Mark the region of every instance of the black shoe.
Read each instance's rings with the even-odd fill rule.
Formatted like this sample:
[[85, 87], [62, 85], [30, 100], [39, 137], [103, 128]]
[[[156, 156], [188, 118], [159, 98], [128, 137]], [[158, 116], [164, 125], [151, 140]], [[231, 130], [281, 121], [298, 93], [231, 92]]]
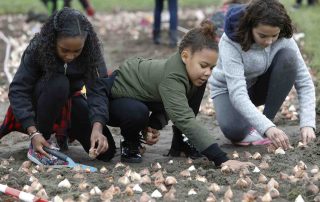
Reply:
[[178, 37], [177, 30], [170, 30], [169, 33], [169, 47], [172, 48], [176, 48], [177, 46], [178, 41]]
[[196, 159], [202, 157], [204, 156], [199, 152], [197, 150], [194, 146], [188, 139], [187, 137], [182, 134], [181, 133], [174, 125], [173, 128], [173, 135], [171, 147], [169, 151], [168, 156], [179, 157], [184, 156], [189, 157], [193, 159]]
[[141, 163], [142, 161], [142, 157], [140, 153], [139, 147], [140, 143], [138, 142], [121, 141], [120, 144], [121, 156], [121, 160], [122, 162], [133, 163]]
[[153, 40], [154, 44], [158, 45], [161, 44], [160, 33], [160, 31], [153, 31]]

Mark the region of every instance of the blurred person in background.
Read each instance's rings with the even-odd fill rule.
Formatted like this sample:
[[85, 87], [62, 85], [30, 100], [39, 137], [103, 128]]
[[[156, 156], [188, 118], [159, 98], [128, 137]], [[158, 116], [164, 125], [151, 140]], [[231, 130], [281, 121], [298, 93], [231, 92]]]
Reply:
[[[54, 12], [62, 9], [65, 7], [71, 7], [71, 1], [73, 0], [41, 0], [41, 1], [45, 6], [48, 12], [47, 14], [41, 13], [35, 13], [32, 11], [29, 12], [28, 15], [26, 22], [34, 21], [38, 21], [42, 23], [44, 23], [48, 18], [48, 16], [52, 15]], [[94, 16], [95, 11], [94, 10], [93, 6], [91, 5], [89, 0], [79, 0], [79, 1], [83, 8], [86, 12], [87, 16]]]
[[[177, 46], [177, 40], [178, 42], [177, 36], [178, 16], [177, 12], [178, 4], [177, 0], [167, 0], [168, 4], [168, 8], [170, 15], [169, 37], [169, 46], [173, 48]], [[153, 33], [153, 42], [156, 44], [161, 44], [161, 14], [163, 9], [164, 1], [165, 0], [155, 0], [154, 16]]]
[[[296, 0], [296, 4], [293, 5], [293, 7], [297, 9], [301, 7], [302, 5], [302, 0]], [[307, 2], [309, 6], [311, 6], [316, 5], [314, 4], [318, 1], [316, 0], [308, 0]]]
[[225, 17], [228, 11], [232, 8], [238, 6], [242, 4], [248, 3], [251, 0], [223, 0], [222, 2], [222, 6], [215, 11], [209, 18], [210, 21], [215, 24], [215, 25], [217, 29], [217, 35], [219, 40], [224, 32], [224, 29]]

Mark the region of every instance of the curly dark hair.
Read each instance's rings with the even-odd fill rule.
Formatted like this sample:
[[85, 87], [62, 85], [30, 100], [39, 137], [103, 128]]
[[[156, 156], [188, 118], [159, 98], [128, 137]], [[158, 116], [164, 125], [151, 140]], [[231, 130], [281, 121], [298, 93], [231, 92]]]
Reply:
[[252, 32], [252, 29], [256, 27], [260, 24], [267, 25], [280, 28], [279, 38], [291, 38], [294, 30], [291, 19], [288, 14], [284, 6], [277, 0], [252, 0], [248, 5], [245, 10], [244, 15], [240, 19], [238, 27], [235, 34], [235, 41], [241, 45], [243, 51], [248, 51], [253, 43], [255, 43]]
[[96, 33], [94, 30], [92, 25], [85, 16], [75, 9], [65, 7], [61, 10], [56, 12], [50, 16], [46, 23], [42, 26], [41, 31], [35, 35], [31, 41], [28, 49], [26, 49], [36, 56], [35, 59], [37, 63], [43, 70], [47, 79], [56, 71], [58, 58], [56, 46], [57, 43], [57, 39], [64, 37], [74, 37], [78, 36], [85, 37], [85, 43], [81, 53], [76, 59], [79, 68], [83, 68], [85, 73], [85, 80], [88, 81], [97, 77], [97, 71], [98, 65], [101, 65], [102, 51], [102, 45], [98, 38]]
[[179, 53], [181, 54], [183, 50], [187, 48], [191, 48], [191, 52], [192, 54], [197, 51], [207, 48], [212, 49], [218, 51], [218, 45], [217, 38], [216, 29], [211, 21], [207, 20], [205, 20], [201, 23], [200, 27], [197, 27], [192, 29], [184, 36], [179, 45]]

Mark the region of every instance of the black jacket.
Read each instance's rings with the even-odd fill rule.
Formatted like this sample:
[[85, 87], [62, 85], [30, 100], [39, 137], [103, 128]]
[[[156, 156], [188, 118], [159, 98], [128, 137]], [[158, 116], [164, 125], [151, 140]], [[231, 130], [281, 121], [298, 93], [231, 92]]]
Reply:
[[[35, 126], [35, 111], [33, 105], [34, 90], [37, 82], [44, 78], [45, 74], [43, 67], [37, 63], [35, 59], [37, 55], [30, 51], [32, 44], [30, 44], [24, 53], [22, 57], [20, 65], [9, 88], [9, 99], [15, 118], [21, 123], [23, 128], [26, 129], [30, 126]], [[87, 101], [90, 109], [89, 116], [92, 123], [99, 122], [105, 125], [108, 120], [107, 119], [108, 110], [103, 103], [108, 103], [108, 100], [106, 96], [104, 86], [101, 82], [101, 77], [107, 77], [107, 69], [103, 57], [101, 57], [97, 70], [98, 78], [93, 82], [84, 83], [85, 77], [85, 67], [81, 67], [81, 64], [78, 64], [76, 59], [67, 65], [66, 75], [69, 80], [70, 86], [70, 94], [81, 89], [84, 84], [86, 85], [87, 93]], [[65, 74], [64, 62], [57, 57], [56, 66], [56, 74]]]

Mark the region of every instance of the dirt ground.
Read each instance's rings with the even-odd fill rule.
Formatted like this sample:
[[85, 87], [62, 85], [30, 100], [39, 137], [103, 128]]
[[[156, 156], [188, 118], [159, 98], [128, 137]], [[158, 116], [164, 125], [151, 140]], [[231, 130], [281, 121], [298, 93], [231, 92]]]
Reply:
[[[21, 169], [22, 163], [28, 160], [26, 156], [29, 141], [25, 134], [12, 133], [0, 140], [0, 183], [20, 190], [24, 189], [51, 200], [56, 201], [60, 198], [66, 201], [106, 201], [110, 200], [117, 201], [161, 201], [166, 200], [187, 201], [215, 201], [214, 198], [218, 201], [271, 201], [268, 194], [272, 194], [272, 201], [294, 201], [300, 194], [305, 201], [314, 201], [315, 197], [319, 198], [318, 191], [320, 173], [313, 166], [320, 166], [320, 160], [319, 139], [305, 148], [297, 148], [299, 137], [298, 121], [289, 121], [280, 116], [277, 120], [277, 124], [289, 135], [294, 149], [287, 151], [282, 155], [276, 155], [268, 152], [265, 146], [237, 147], [229, 143], [222, 135], [214, 116], [209, 116], [202, 110], [198, 118], [210, 131], [224, 150], [232, 158], [235, 151], [239, 154], [240, 160], [253, 162], [259, 168], [260, 172], [253, 168], [239, 172], [223, 172], [204, 158], [193, 160], [185, 158], [174, 158], [166, 156], [170, 147], [172, 134], [170, 125], [161, 130], [161, 139], [156, 145], [147, 147], [142, 164], [119, 164], [120, 156], [119, 151], [120, 131], [116, 128], [111, 128], [118, 147], [116, 157], [110, 162], [104, 162], [96, 160], [91, 160], [78, 143], [72, 144], [66, 154], [79, 163], [94, 166], [100, 170], [104, 166], [107, 172], [87, 173], [66, 168], [60, 169], [54, 169], [38, 167], [33, 164], [27, 169]], [[105, 49], [108, 66], [113, 70], [125, 59], [132, 56], [140, 56], [152, 58], [162, 58], [171, 54], [176, 50], [164, 45], [153, 45], [151, 39], [151, 29], [136, 29], [139, 34], [137, 39], [132, 39], [132, 28], [120, 33], [112, 29], [106, 24], [106, 32], [101, 31], [101, 27], [98, 27]], [[0, 118], [2, 121], [9, 102], [4, 98], [4, 102], [0, 103]], [[65, 178], [72, 184], [70, 188], [57, 186]], [[178, 183], [171, 185], [164, 181], [169, 176], [174, 176]], [[203, 102], [202, 109], [211, 104], [207, 92]], [[0, 193], [0, 201], [17, 201], [11, 198]], [[248, 151], [252, 154], [259, 152], [262, 157], [257, 159], [248, 156]], [[158, 198], [151, 196], [156, 189], [163, 195]], [[132, 188], [138, 184], [141, 188], [143, 193], [139, 190], [133, 191]], [[187, 27], [193, 25], [185, 20], [183, 26]], [[36, 178], [41, 185], [30, 182]], [[41, 187], [45, 189], [46, 195], [40, 192]], [[94, 187], [98, 187], [102, 194], [98, 191], [94, 192]], [[214, 188], [213, 183], [217, 184], [221, 189]], [[96, 26], [104, 22], [94, 21]], [[114, 20], [120, 20], [115, 13]], [[273, 182], [272, 178], [278, 182], [278, 186]], [[129, 181], [123, 180], [125, 176], [129, 178]], [[4, 46], [0, 45], [0, 50], [4, 50]], [[279, 191], [278, 197], [274, 188]], [[151, 198], [145, 199], [146, 194]], [[160, 163], [161, 168], [155, 164]], [[151, 177], [150, 182], [146, 176]], [[114, 192], [111, 187], [116, 187]], [[148, 12], [145, 16], [151, 16]], [[166, 35], [166, 29], [162, 34]], [[233, 194], [230, 196], [230, 188]], [[134, 174], [140, 173], [139, 177]], [[29, 188], [24, 185], [33, 186]], [[2, 74], [2, 84], [4, 78]], [[305, 166], [300, 161], [305, 162]], [[189, 170], [190, 174], [185, 170]]]

